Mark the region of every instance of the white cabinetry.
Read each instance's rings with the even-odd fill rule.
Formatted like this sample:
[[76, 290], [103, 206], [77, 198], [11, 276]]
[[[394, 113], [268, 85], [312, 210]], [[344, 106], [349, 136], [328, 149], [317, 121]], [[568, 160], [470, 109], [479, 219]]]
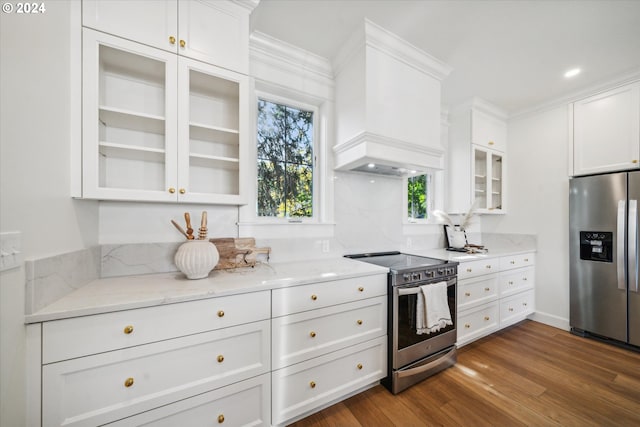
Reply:
[[273, 290], [272, 355], [274, 370], [272, 374], [273, 390], [272, 421], [274, 425], [281, 425], [295, 418], [319, 409], [324, 405], [346, 397], [351, 393], [361, 388], [374, 383], [386, 376], [387, 292], [387, 275], [375, 275], [352, 279], [348, 279]]
[[461, 263], [458, 270], [458, 329], [457, 346], [461, 346], [524, 319], [534, 311], [534, 297], [535, 275], [534, 271], [535, 253], [526, 253]]
[[573, 175], [580, 175], [638, 168], [640, 159], [640, 82], [598, 94], [576, 102], [569, 106], [573, 116], [572, 136], [573, 150]]
[[244, 75], [85, 28], [83, 32], [83, 197], [101, 199], [242, 204], [242, 165], [246, 158], [242, 151], [246, 145], [248, 78]]
[[479, 213], [505, 213], [506, 189], [506, 168], [505, 156], [507, 141], [506, 115], [495, 107], [481, 100], [475, 99], [471, 102], [456, 108], [451, 117], [451, 125], [449, 133], [449, 186], [448, 211], [454, 213], [464, 213], [474, 202]]
[[222, 67], [248, 75], [248, 55], [249, 15], [251, 11], [250, 2], [211, 0], [128, 0], [124, 1], [112, 0], [83, 0], [82, 7], [83, 25], [97, 30]]
[[[42, 404], [43, 425], [100, 425], [120, 420], [121, 425], [137, 424], [138, 417], [130, 421], [125, 418], [138, 414], [141, 421], [159, 421], [168, 414], [179, 424], [204, 417], [213, 420], [223, 417], [266, 425], [270, 423], [269, 392], [270, 348], [269, 291], [252, 294], [250, 298], [244, 295], [113, 313], [44, 323], [43, 333]], [[242, 402], [253, 405], [247, 413], [243, 413]]]

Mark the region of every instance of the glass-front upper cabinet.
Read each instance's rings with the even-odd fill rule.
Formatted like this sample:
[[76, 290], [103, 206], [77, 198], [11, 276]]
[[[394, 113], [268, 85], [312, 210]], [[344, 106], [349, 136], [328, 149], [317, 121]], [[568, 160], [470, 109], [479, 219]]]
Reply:
[[474, 146], [473, 151], [473, 171], [472, 176], [474, 193], [473, 195], [476, 208], [480, 210], [495, 211], [501, 211], [503, 208], [503, 160], [504, 154], [494, 151]]

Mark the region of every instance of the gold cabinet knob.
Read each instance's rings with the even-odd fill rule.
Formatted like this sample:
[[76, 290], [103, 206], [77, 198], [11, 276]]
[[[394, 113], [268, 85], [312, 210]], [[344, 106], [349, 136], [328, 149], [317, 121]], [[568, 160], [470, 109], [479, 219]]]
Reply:
[[632, 162], [633, 164], [637, 164], [638, 162], [638, 160], [637, 159], [633, 159]]
[[484, 290], [488, 292], [489, 290], [490, 292], [490, 288], [489, 287], [485, 287]]
[[469, 292], [465, 292], [465, 296], [469, 297], [470, 295], [471, 297], [471, 293]]
[[316, 337], [316, 333], [313, 331], [311, 331], [310, 334], [311, 337], [314, 338]]
[[363, 368], [363, 365], [359, 363], [357, 366], [357, 369], [360, 370]]
[[217, 419], [218, 423], [223, 423], [225, 420], [225, 418], [223, 414], [220, 414]]
[[488, 141], [488, 145], [494, 145], [494, 141]]
[[179, 41], [180, 47], [184, 48], [186, 45], [186, 41], [182, 39]]
[[472, 272], [472, 269], [471, 268], [467, 268], [466, 271], [468, 272]]
[[508, 311], [513, 312], [514, 309], [510, 307], [509, 306]]
[[317, 298], [317, 295], [313, 294], [312, 296], [311, 294], [311, 298], [313, 301], [317, 300], [318, 296]]
[[522, 277], [524, 278], [521, 280], [526, 281], [528, 280], [527, 277]]
[[130, 334], [134, 331], [134, 327], [131, 325], [126, 325], [123, 331], [126, 334]]
[[471, 326], [471, 325], [467, 323], [463, 326], [465, 326], [465, 328], [470, 328]]
[[311, 388], [315, 388], [316, 387], [316, 383], [313, 381], [312, 380], [309, 384]]
[[363, 288], [362, 286], [358, 288], [359, 293], [360, 292], [363, 292], [364, 290], [364, 286]]
[[486, 265], [487, 270], [488, 269], [491, 269], [492, 268], [491, 265]]
[[364, 324], [363, 323], [363, 321], [359, 319], [358, 321], [357, 319], [357, 324], [360, 325]]
[[510, 261], [510, 264], [515, 264], [515, 261], [511, 260], [513, 261]]
[[168, 189], [169, 193], [174, 194], [176, 190], [175, 189], [174, 187], [171, 187]]
[[124, 386], [128, 388], [129, 387], [131, 387], [134, 383], [134, 379], [130, 377], [126, 379], [124, 383]]
[[526, 258], [525, 257], [524, 262], [529, 262], [529, 260], [530, 259]]
[[526, 302], [522, 304], [524, 305], [522, 306], [525, 306], [526, 308], [527, 304]]
[[174, 45], [176, 41], [176, 38], [173, 36], [169, 36], [169, 40], [170, 44]]
[[222, 363], [224, 360], [224, 356], [222, 355], [218, 355], [217, 357], [217, 361], [220, 363]]
[[184, 194], [186, 193], [186, 189], [182, 188], [180, 188], [179, 191], [180, 194]]
[[508, 284], [509, 285], [513, 285], [513, 281], [509, 281]]
[[224, 317], [225, 313], [223, 310], [219, 310], [217, 313], [217, 316], [220, 317]]
[[489, 316], [485, 316], [484, 319], [486, 321], [490, 320], [490, 317]]

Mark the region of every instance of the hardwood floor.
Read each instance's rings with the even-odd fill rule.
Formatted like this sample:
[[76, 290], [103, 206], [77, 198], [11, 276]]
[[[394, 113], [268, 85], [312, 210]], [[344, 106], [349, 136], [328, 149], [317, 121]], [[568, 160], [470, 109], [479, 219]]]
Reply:
[[329, 426], [349, 427], [354, 426], [564, 426], [640, 426], [640, 353], [572, 335], [567, 332], [532, 321], [525, 321], [459, 349], [458, 360], [456, 365], [394, 396], [380, 385], [297, 422], [294, 427]]

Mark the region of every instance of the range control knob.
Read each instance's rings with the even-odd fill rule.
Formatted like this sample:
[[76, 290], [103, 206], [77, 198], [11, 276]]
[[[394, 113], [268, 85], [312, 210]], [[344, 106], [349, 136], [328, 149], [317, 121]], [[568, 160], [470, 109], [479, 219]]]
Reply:
[[402, 277], [404, 281], [409, 281], [411, 279], [411, 275], [408, 273], [404, 273]]
[[433, 270], [429, 270], [425, 272], [425, 274], [427, 278], [433, 278], [434, 276], [434, 272]]

